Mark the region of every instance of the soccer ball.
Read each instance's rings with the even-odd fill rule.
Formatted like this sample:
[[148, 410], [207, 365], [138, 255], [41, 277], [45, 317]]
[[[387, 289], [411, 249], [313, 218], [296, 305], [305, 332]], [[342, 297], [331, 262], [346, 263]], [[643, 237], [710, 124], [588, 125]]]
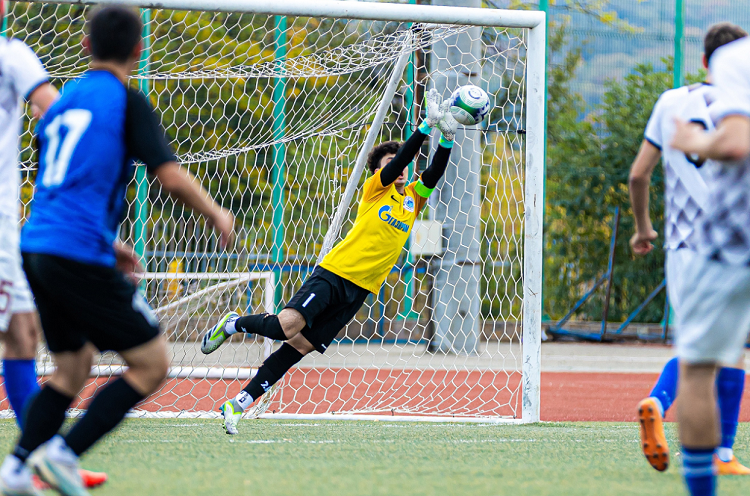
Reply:
[[455, 90], [450, 99], [450, 112], [457, 122], [464, 125], [474, 125], [480, 123], [490, 111], [490, 101], [488, 96], [484, 90], [474, 85], [464, 85]]

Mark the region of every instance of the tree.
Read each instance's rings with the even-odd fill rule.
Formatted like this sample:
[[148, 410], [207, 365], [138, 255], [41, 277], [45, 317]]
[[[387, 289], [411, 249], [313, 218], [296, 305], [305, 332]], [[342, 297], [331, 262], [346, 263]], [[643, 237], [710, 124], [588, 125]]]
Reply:
[[[638, 65], [622, 82], [608, 81], [602, 103], [584, 118], [581, 96], [570, 94], [567, 84], [574, 75], [580, 52], [570, 52], [564, 64], [551, 70], [550, 85], [547, 211], [545, 312], [559, 318], [606, 269], [615, 207], [621, 208], [620, 234], [617, 240], [613, 290], [609, 316], [614, 320], [621, 320], [641, 302], [663, 279], [664, 252], [656, 249], [649, 257], [634, 257], [628, 246], [629, 235], [635, 230], [629, 203], [627, 181], [630, 165], [641, 143], [646, 122], [659, 95], [671, 86], [671, 60], [664, 70], [656, 70], [649, 64]], [[652, 220], [657, 231], [663, 228], [663, 171], [657, 167], [652, 181], [651, 198]], [[663, 314], [663, 293], [640, 317], [646, 321], [658, 321]], [[588, 316], [599, 318], [602, 309], [603, 295], [599, 295], [584, 308]]]

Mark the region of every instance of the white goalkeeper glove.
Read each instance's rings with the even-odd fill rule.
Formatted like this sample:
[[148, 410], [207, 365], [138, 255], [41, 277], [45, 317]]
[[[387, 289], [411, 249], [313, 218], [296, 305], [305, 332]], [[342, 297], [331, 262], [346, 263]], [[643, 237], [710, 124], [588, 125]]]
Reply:
[[436, 89], [432, 88], [425, 94], [426, 116], [424, 123], [430, 128], [435, 127], [443, 116], [443, 111], [440, 102], [440, 95]]
[[445, 141], [451, 142], [454, 140], [458, 125], [458, 123], [452, 115], [449, 109], [450, 107], [450, 100], [445, 100], [440, 106], [441, 117], [435, 126], [440, 130]]

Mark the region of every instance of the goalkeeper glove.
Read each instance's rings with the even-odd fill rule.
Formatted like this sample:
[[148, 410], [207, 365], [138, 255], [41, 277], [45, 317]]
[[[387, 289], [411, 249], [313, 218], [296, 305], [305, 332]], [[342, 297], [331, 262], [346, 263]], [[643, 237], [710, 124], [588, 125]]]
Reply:
[[442, 133], [441, 141], [453, 142], [458, 127], [458, 123], [452, 115], [449, 109], [450, 107], [450, 100], [445, 100], [440, 106], [441, 117], [436, 124], [436, 126]]
[[432, 128], [435, 127], [443, 116], [443, 111], [439, 102], [440, 98], [440, 95], [436, 89], [432, 88], [426, 93], [425, 98], [426, 115], [425, 119], [419, 127], [419, 130], [425, 134], [429, 134]]

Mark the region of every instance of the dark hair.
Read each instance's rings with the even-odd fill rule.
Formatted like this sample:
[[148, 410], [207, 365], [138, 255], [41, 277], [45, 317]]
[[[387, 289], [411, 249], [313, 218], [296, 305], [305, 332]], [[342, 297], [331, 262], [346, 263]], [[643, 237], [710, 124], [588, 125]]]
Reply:
[[388, 154], [396, 154], [402, 143], [395, 141], [387, 141], [375, 146], [370, 152], [367, 159], [367, 166], [371, 173], [375, 173], [378, 168], [383, 157]]
[[126, 62], [132, 54], [134, 48], [141, 40], [143, 26], [139, 15], [131, 9], [120, 5], [107, 5], [95, 10], [89, 19], [88, 32], [92, 57], [97, 60], [106, 61]]
[[704, 41], [704, 52], [707, 62], [710, 61], [711, 57], [716, 50], [722, 46], [741, 38], [748, 36], [747, 32], [737, 25], [727, 22], [721, 22], [711, 26], [705, 36]]

